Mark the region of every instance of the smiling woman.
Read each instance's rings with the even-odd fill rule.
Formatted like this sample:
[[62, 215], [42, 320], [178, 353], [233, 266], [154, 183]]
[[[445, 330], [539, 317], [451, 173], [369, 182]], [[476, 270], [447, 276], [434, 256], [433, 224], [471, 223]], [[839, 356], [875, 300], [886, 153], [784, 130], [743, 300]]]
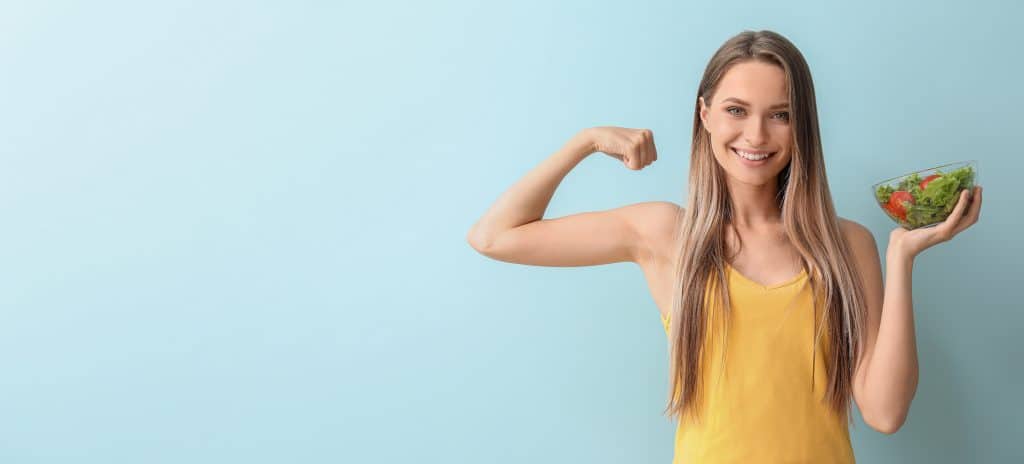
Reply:
[[[909, 315], [909, 259], [945, 235], [894, 234], [890, 244], [891, 297], [883, 301], [891, 312], [882, 351], [875, 352], [883, 304], [880, 262], [874, 238], [865, 227], [836, 215], [827, 181], [811, 72], [801, 53], [789, 40], [772, 31], [746, 31], [727, 40], [710, 59], [696, 93], [686, 208], [661, 200], [546, 219], [542, 216], [561, 180], [583, 159], [599, 150], [623, 162], [630, 170], [640, 170], [659, 159], [651, 130], [601, 126], [582, 130], [504, 193], [474, 225], [466, 238], [479, 253], [504, 262], [551, 266], [587, 266], [629, 261], [640, 265], [662, 318], [669, 343], [669, 395], [666, 412], [677, 419], [675, 462], [810, 462], [853, 463], [854, 458], [848, 430], [854, 400], [867, 424], [884, 433], [894, 433], [904, 421], [917, 385], [916, 347]], [[967, 226], [944, 225], [940, 233], [950, 235]], [[966, 217], [977, 219], [977, 204]]]
[[[726, 41], [708, 62], [695, 99], [689, 194], [672, 255], [674, 259], [672, 304], [663, 318], [670, 343], [670, 398], [667, 410], [681, 419], [676, 439], [676, 457], [684, 462], [725, 462], [731, 459], [765, 462], [854, 462], [848, 431], [856, 371], [874, 334], [869, 328], [870, 304], [849, 238], [858, 225], [836, 216], [829, 193], [818, 129], [814, 89], [809, 68], [798, 48], [775, 31], [746, 31]], [[798, 283], [765, 293], [742, 282], [758, 282], [762, 290], [780, 282]], [[880, 426], [873, 411], [864, 411], [866, 419]], [[773, 350], [748, 350], [755, 346], [773, 346]], [[762, 324], [774, 335], [763, 339]], [[732, 443], [727, 452], [714, 443]], [[802, 386], [790, 383], [795, 379], [806, 379]]]

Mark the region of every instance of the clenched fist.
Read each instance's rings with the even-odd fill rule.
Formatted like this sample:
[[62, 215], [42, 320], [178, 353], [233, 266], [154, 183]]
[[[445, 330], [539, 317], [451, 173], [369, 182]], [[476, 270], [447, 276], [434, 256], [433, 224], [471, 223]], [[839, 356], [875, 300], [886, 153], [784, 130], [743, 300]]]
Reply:
[[621, 161], [631, 170], [640, 170], [657, 160], [657, 154], [652, 131], [648, 129], [637, 129], [607, 126], [589, 128], [585, 130], [588, 139], [595, 151], [600, 151]]

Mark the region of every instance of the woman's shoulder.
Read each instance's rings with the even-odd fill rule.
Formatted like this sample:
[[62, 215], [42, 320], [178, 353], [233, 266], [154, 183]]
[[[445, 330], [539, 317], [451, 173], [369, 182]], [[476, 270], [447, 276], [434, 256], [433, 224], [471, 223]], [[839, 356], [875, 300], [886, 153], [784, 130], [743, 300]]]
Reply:
[[[866, 227], [854, 221], [839, 217], [840, 227], [847, 245], [852, 253], [858, 269], [863, 271], [872, 270], [881, 276], [880, 263], [880, 258], [878, 245], [871, 231]], [[873, 278], [869, 278], [868, 282], [871, 282]]]
[[651, 201], [642, 203], [642, 207], [634, 210], [634, 215], [632, 219], [641, 237], [647, 257], [661, 256], [671, 251], [674, 247], [683, 218], [684, 208], [672, 201]]
[[872, 243], [874, 242], [874, 236], [868, 228], [857, 222], [843, 217], [838, 217], [840, 228], [846, 240], [855, 246], [859, 244]]

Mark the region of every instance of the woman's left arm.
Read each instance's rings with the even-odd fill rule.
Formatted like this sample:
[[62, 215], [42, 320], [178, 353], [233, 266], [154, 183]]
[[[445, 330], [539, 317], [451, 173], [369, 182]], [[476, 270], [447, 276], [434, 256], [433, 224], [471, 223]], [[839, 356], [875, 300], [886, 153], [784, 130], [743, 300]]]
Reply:
[[893, 433], [901, 427], [907, 416], [918, 383], [918, 365], [912, 303], [912, 274], [914, 259], [927, 248], [949, 240], [978, 221], [981, 204], [981, 187], [975, 187], [973, 192], [964, 190], [949, 217], [938, 226], [909, 230], [899, 227], [891, 232], [886, 255], [886, 271], [883, 294], [877, 251], [872, 237], [851, 240], [858, 256], [858, 266], [864, 280], [869, 308], [866, 344], [863, 357], [855, 372], [853, 390], [854, 398], [866, 422], [875, 429], [888, 434]]

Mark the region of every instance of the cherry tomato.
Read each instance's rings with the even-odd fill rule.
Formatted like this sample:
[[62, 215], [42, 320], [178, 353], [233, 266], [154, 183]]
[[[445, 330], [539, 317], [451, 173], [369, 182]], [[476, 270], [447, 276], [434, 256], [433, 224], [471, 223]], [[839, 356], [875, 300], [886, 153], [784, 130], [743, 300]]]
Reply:
[[921, 181], [919, 185], [923, 191], [926, 187], [928, 183], [941, 176], [938, 174], [934, 174], [927, 177]]
[[912, 196], [909, 192], [900, 190], [902, 191], [896, 191], [892, 193], [886, 206], [886, 209], [896, 216], [905, 221], [907, 212], [904, 203], [914, 204], [915, 202]]

